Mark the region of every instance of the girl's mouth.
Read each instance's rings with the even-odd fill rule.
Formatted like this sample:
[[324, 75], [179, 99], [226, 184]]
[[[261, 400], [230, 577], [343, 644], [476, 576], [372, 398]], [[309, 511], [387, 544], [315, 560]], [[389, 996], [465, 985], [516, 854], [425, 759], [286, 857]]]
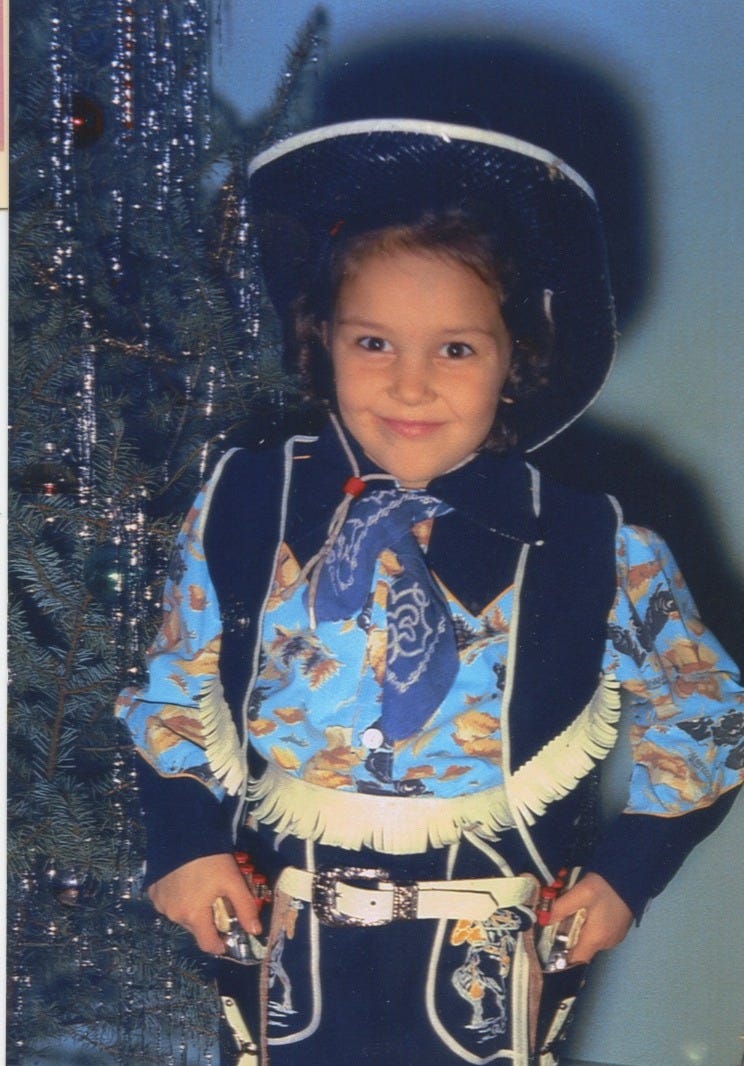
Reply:
[[441, 427], [442, 423], [438, 422], [393, 419], [389, 418], [382, 418], [381, 420], [385, 427], [393, 433], [399, 436], [411, 439], [427, 436], [433, 433]]

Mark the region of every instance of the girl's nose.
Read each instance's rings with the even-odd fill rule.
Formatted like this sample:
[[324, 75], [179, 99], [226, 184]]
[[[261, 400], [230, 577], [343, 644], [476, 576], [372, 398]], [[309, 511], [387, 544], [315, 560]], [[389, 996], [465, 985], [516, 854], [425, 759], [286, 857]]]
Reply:
[[404, 403], [413, 405], [425, 402], [431, 397], [433, 393], [428, 364], [423, 356], [411, 354], [399, 356], [391, 370], [390, 392], [395, 398]]

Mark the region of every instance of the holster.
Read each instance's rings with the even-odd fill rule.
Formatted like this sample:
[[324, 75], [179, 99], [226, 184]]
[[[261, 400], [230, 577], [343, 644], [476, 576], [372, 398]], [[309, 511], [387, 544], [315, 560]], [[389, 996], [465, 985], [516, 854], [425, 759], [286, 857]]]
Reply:
[[[585, 982], [587, 963], [568, 965], [568, 954], [578, 938], [585, 916], [582, 910], [557, 925], [548, 925], [541, 929], [538, 941], [538, 955], [541, 965], [541, 985], [534, 1054], [534, 1066], [557, 1066], [559, 1059], [558, 1051], [561, 1043], [566, 1039], [568, 1026], [577, 997]], [[574, 869], [571, 880], [575, 880], [579, 871]]]
[[556, 1066], [559, 1062], [559, 1047], [567, 1035], [567, 1025], [571, 1018], [574, 1005], [579, 992], [584, 983], [587, 966], [583, 963], [560, 971], [543, 974], [543, 983], [538, 1016], [536, 1046], [534, 1057], [534, 1066]]
[[219, 1036], [220, 1066], [264, 1066], [261, 1060], [261, 1025], [260, 966], [247, 967], [228, 960], [219, 960], [217, 964], [217, 987], [220, 1005], [220, 1025]]

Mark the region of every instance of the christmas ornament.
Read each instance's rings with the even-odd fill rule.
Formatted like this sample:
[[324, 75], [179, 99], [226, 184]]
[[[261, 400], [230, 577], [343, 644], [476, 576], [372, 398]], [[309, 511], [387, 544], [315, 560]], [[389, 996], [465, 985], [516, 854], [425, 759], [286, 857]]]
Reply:
[[66, 906], [75, 907], [87, 904], [94, 898], [98, 889], [98, 885], [88, 872], [71, 867], [70, 868], [58, 867], [53, 860], [45, 870], [47, 883], [50, 891], [57, 902]]
[[86, 148], [98, 141], [104, 132], [104, 114], [102, 104], [92, 96], [79, 92], [74, 92], [72, 98], [72, 115], [73, 143], [76, 148]]
[[116, 605], [125, 588], [126, 582], [126, 567], [124, 563], [122, 545], [114, 543], [106, 542], [97, 546], [88, 557], [83, 568], [83, 579], [88, 590], [99, 603], [109, 606]]
[[22, 471], [18, 483], [21, 491], [42, 496], [52, 496], [72, 494], [78, 489], [78, 479], [74, 468], [70, 462], [57, 457], [54, 445], [45, 445], [45, 454], [44, 458], [31, 463]]

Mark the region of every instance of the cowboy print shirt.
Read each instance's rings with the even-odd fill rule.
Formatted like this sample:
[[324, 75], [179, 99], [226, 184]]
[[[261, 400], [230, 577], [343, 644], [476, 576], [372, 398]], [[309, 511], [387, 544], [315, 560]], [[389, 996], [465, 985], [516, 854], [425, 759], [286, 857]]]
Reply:
[[[246, 722], [251, 744], [281, 773], [332, 790], [407, 794], [454, 799], [497, 786], [501, 780], [500, 712], [513, 593], [508, 586], [475, 614], [444, 586], [458, 639], [459, 668], [455, 683], [435, 715], [419, 734], [389, 751], [369, 747], [369, 730], [374, 728], [383, 649], [385, 600], [396, 563], [393, 553], [380, 553], [364, 626], [356, 618], [309, 627], [301, 586], [289, 597], [281, 594], [295, 582], [299, 567], [290, 543], [281, 543], [263, 624], [260, 663]], [[704, 810], [740, 783], [744, 774], [744, 700], [732, 662], [699, 620], [695, 606], [667, 546], [647, 530], [622, 525], [616, 537], [617, 592], [607, 623], [603, 673], [618, 680], [624, 691], [634, 762], [625, 812], [665, 819]], [[219, 736], [219, 655], [223, 621], [203, 548], [201, 514], [209, 489], [200, 495], [181, 529], [164, 595], [165, 621], [150, 653], [150, 682], [139, 691], [125, 690], [116, 705], [142, 756], [161, 775], [195, 778], [219, 799], [236, 788], [234, 773], [222, 770], [214, 751], [230, 752], [235, 738]], [[414, 531], [425, 549], [431, 522]]]

